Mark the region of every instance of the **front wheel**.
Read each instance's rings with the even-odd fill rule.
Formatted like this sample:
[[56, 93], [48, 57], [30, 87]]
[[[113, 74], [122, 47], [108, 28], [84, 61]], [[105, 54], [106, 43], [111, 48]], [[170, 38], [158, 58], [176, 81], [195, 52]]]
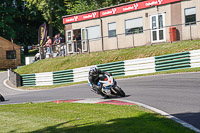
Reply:
[[122, 97], [125, 97], [125, 93], [120, 87], [117, 86], [113, 89], [118, 93], [116, 94]]
[[0, 94], [0, 102], [3, 101], [5, 101], [4, 97]]

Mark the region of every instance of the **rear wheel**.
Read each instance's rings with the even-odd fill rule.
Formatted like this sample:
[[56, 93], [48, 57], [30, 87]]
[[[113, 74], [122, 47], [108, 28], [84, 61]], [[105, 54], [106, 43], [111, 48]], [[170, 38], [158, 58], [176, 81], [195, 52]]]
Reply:
[[122, 97], [125, 97], [125, 93], [120, 87], [117, 86], [113, 89], [118, 93], [116, 94]]

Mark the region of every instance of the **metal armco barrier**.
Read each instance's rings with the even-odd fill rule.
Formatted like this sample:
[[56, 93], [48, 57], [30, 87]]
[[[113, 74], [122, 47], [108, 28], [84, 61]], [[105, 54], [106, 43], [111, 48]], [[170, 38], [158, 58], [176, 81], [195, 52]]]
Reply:
[[74, 81], [73, 78], [74, 80], [73, 75], [73, 70], [63, 70], [65, 71], [61, 71], [53, 72], [53, 84], [57, 84], [70, 83]]
[[200, 50], [194, 50], [189, 52], [190, 54], [190, 62], [191, 68], [200, 67]]
[[35, 80], [36, 86], [51, 85], [53, 85], [53, 79], [52, 72], [47, 72], [43, 73], [35, 73]]
[[125, 70], [124, 72], [125, 68], [124, 65], [124, 61], [118, 61], [120, 62], [115, 62], [103, 64], [97, 65], [97, 68], [103, 70], [101, 71], [105, 71], [109, 73], [112, 73], [113, 77], [122, 76], [126, 75], [125, 74]]
[[73, 69], [73, 73], [74, 77], [72, 78], [74, 78], [74, 82], [78, 82], [87, 81], [88, 79], [88, 74], [91, 67], [98, 67], [96, 65], [92, 66], [84, 67]]
[[154, 73], [155, 71], [155, 58], [153, 57], [149, 57], [151, 58], [144, 58], [140, 59], [128, 60], [125, 61], [125, 76], [136, 75], [141, 74]]
[[[187, 52], [182, 52], [178, 53], [165, 55], [146, 58], [137, 59], [121, 61], [103, 64], [97, 65], [92, 65], [104, 71], [106, 71], [110, 73], [115, 77], [124, 76], [137, 75], [142, 74], [153, 73], [161, 71], [172, 70], [176, 69], [189, 68], [200, 67], [200, 50], [195, 50]], [[75, 68], [75, 69], [59, 71], [55, 72], [38, 73], [34, 74], [25, 74], [21, 75], [22, 79], [22, 86], [38, 86], [51, 85], [69, 83], [77, 82], [88, 81], [88, 73], [90, 69], [92, 66], [86, 66], [88, 67]]]
[[21, 74], [22, 80], [22, 86], [35, 86], [36, 85], [36, 81], [35, 83], [36, 79], [35, 74], [23, 74], [22, 76]]
[[161, 71], [170, 70], [184, 68], [189, 68], [190, 66], [190, 53], [188, 52], [182, 52], [180, 53], [170, 54], [166, 55], [158, 56], [155, 57], [156, 71]]

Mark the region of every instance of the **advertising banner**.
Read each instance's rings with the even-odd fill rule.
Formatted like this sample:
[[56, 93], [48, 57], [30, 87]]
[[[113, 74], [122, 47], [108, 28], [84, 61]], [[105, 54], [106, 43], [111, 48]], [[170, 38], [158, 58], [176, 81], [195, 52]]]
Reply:
[[63, 24], [66, 24], [76, 22], [92, 19], [96, 18], [109, 16], [117, 14], [129, 12], [142, 9], [153, 7], [153, 6], [157, 6], [171, 3], [180, 1], [182, 0], [148, 0], [144, 1], [141, 1], [130, 4], [118, 6], [111, 8], [103, 10], [90, 13], [87, 13], [79, 15], [72, 16], [68, 17], [64, 17], [63, 20]]
[[42, 24], [39, 28], [38, 33], [38, 43], [41, 47], [45, 42], [47, 34], [47, 31], [46, 24]]
[[148, 1], [144, 1], [131, 4], [126, 5], [113, 8], [101, 11], [100, 13], [100, 17], [102, 17], [118, 14], [128, 12], [142, 9], [147, 8], [154, 6], [156, 6], [170, 3], [180, 1], [182, 0], [146, 0]]
[[78, 15], [76, 15], [71, 17], [63, 18], [63, 24], [71, 23], [81, 21], [92, 19], [99, 18], [99, 12], [93, 12], [84, 14]]

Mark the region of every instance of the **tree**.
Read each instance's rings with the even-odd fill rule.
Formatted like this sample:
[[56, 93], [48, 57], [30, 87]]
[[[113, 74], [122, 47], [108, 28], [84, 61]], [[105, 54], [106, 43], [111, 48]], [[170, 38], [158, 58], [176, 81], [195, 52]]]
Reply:
[[1, 36], [9, 40], [13, 39], [16, 44], [22, 45], [25, 47], [28, 45], [37, 44], [37, 30], [40, 24], [44, 22], [44, 19], [43, 19], [38, 11], [33, 12], [29, 10], [29, 9], [25, 7], [25, 4], [23, 0], [1, 0], [0, 3], [0, 14], [1, 18], [0, 23], [0, 36]]
[[134, 0], [65, 0], [65, 5], [67, 8], [66, 12], [69, 14], [75, 14], [88, 11], [96, 10], [98, 9], [107, 7], [112, 6], [123, 3], [132, 1], [136, 1]]
[[26, 5], [31, 11], [33, 8], [37, 8], [37, 10], [41, 12], [43, 17], [49, 25], [49, 34], [51, 38], [53, 35], [53, 27], [56, 26], [59, 31], [64, 31], [64, 25], [62, 23], [62, 17], [66, 12], [66, 7], [64, 5], [64, 1], [62, 0], [24, 0], [26, 1]]
[[10, 38], [15, 38], [16, 34], [16, 30], [15, 32], [11, 25], [14, 23], [14, 19], [13, 19], [12, 15], [16, 15], [15, 8], [11, 8], [13, 7], [12, 1], [6, 0], [1, 0], [0, 3], [0, 15], [1, 19], [0, 24], [0, 35], [4, 37], [5, 38], [10, 40]]
[[62, 22], [62, 16], [72, 14], [94, 10], [101, 8], [110, 6], [125, 2], [127, 2], [127, 0], [1, 0], [0, 3], [0, 36], [1, 36], [9, 40], [13, 39], [15, 43], [25, 46], [39, 43], [37, 41], [37, 35], [39, 26], [45, 22], [50, 25], [49, 26], [49, 32], [52, 37], [53, 34], [53, 27], [55, 27], [54, 30], [57, 35], [58, 32], [62, 33], [60, 34], [64, 33], [64, 26]]

